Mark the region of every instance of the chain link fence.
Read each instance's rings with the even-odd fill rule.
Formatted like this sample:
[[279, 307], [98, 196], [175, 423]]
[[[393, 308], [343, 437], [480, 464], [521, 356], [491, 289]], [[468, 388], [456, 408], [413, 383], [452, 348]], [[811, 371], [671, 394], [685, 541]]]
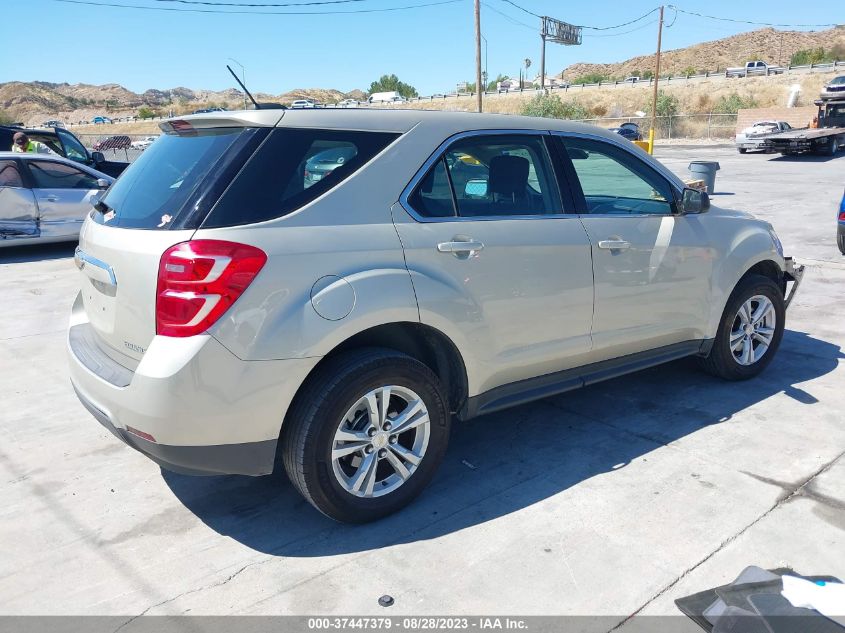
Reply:
[[[735, 134], [738, 114], [705, 113], [703, 114], [682, 114], [656, 117], [655, 139], [662, 140], [733, 141]], [[634, 123], [638, 125], [644, 137], [646, 138], [651, 127], [651, 117], [605, 117], [576, 120], [580, 122], [596, 125], [605, 129], [618, 127], [625, 123]]]

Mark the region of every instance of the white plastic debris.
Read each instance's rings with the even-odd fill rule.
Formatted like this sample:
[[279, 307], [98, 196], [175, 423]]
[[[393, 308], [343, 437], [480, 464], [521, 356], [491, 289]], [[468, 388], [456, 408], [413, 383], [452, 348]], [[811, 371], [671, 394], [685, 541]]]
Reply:
[[820, 613], [842, 625], [845, 626], [845, 584], [841, 583], [819, 581], [814, 582], [791, 576], [785, 575], [782, 578], [783, 586], [782, 595], [795, 607], [814, 609]]

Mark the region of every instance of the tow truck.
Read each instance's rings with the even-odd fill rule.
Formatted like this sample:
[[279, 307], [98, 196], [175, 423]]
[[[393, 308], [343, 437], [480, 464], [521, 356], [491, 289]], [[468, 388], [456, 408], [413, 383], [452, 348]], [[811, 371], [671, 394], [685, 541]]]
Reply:
[[818, 99], [814, 103], [818, 108], [818, 128], [808, 127], [775, 134], [766, 137], [767, 144], [771, 149], [784, 155], [795, 155], [806, 152], [834, 156], [839, 149], [845, 147], [845, 97]]

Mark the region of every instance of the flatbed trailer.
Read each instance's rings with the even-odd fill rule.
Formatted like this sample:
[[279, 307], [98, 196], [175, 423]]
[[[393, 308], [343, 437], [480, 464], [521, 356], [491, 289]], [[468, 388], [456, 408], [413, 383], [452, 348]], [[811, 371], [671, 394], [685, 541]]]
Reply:
[[818, 107], [818, 128], [802, 128], [774, 134], [766, 137], [768, 147], [785, 155], [792, 155], [809, 152], [833, 156], [840, 149], [845, 148], [845, 99], [838, 98], [834, 99], [821, 99], [814, 102]]
[[785, 155], [790, 155], [808, 152], [833, 155], [840, 149], [845, 147], [845, 127], [832, 127], [830, 128], [801, 128], [764, 137], [769, 148]]

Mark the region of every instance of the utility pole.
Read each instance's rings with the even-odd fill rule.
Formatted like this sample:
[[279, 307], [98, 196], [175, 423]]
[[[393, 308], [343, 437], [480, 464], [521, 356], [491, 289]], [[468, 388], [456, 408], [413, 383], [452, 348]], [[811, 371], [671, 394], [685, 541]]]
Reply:
[[664, 6], [660, 5], [657, 45], [654, 81], [652, 104], [652, 115], [651, 128], [649, 133], [648, 150], [648, 154], [653, 154], [654, 146], [654, 137], [656, 124], [657, 110], [658, 87], [660, 68], [661, 45], [664, 11]]
[[482, 81], [481, 48], [480, 6], [480, 0], [475, 0], [474, 6], [475, 22], [476, 50], [476, 82], [477, 104], [477, 111], [482, 113]]
[[545, 55], [547, 32], [546, 23], [546, 19], [544, 16], [542, 19], [541, 32], [541, 43], [542, 41], [541, 50], [540, 73], [541, 79], [541, 91], [544, 91], [545, 73]]

